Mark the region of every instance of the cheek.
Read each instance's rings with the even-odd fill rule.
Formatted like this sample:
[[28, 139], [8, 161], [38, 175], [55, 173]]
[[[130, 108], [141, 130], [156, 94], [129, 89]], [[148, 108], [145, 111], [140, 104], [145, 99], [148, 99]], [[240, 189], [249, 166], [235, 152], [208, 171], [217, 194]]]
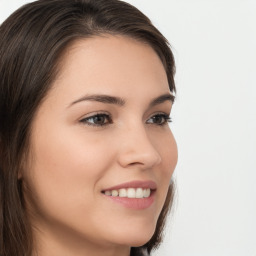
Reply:
[[162, 152], [163, 156], [163, 161], [166, 167], [166, 174], [169, 178], [170, 179], [174, 171], [177, 164], [178, 156], [178, 151], [176, 142], [174, 137], [172, 133], [171, 133], [169, 137], [170, 138], [166, 140], [166, 144]]
[[58, 129], [55, 132], [52, 128], [51, 132], [41, 132], [32, 137], [31, 153], [33, 161], [29, 168], [27, 183], [36, 196], [41, 208], [50, 209], [62, 209], [66, 211], [69, 209], [76, 209], [88, 206], [93, 203], [94, 193], [97, 188], [96, 183], [104, 174], [108, 167], [112, 162], [110, 154], [106, 154], [109, 144], [103, 143], [91, 136], [86, 136], [76, 132], [70, 132], [64, 129]]
[[[32, 148], [35, 162], [39, 167], [44, 169], [44, 172], [49, 172], [53, 175], [58, 175], [63, 174], [58, 178], [63, 178], [78, 175], [86, 175], [94, 177], [97, 177], [98, 172], [101, 172], [100, 164], [106, 163], [107, 158], [105, 153], [109, 146], [100, 139], [80, 132], [70, 131], [62, 128], [58, 131], [47, 134], [41, 134], [34, 140], [35, 142]], [[94, 171], [90, 173], [89, 169], [94, 169]], [[98, 168], [94, 167], [98, 166]]]
[[162, 161], [160, 168], [156, 173], [155, 171], [156, 178], [158, 182], [160, 185], [158, 192], [159, 198], [158, 203], [159, 201], [159, 215], [161, 210], [166, 199], [167, 194], [171, 179], [177, 163], [178, 155], [177, 145], [173, 135], [169, 130], [169, 134], [163, 137], [159, 138], [158, 137], [157, 144], [158, 152], [160, 153]]
[[162, 162], [161, 163], [161, 171], [158, 172], [159, 176], [160, 177], [165, 180], [169, 183], [170, 180], [176, 166], [178, 158], [178, 154], [177, 145], [174, 137], [171, 131], [170, 130], [166, 133], [162, 135], [164, 136], [159, 136], [155, 142], [156, 147], [161, 157]]

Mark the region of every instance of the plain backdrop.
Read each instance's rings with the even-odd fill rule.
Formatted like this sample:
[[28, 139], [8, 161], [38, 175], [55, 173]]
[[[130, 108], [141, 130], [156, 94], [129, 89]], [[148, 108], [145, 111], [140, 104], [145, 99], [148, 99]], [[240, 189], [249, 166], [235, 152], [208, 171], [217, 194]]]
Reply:
[[[127, 0], [145, 13], [167, 38], [170, 42], [176, 59], [177, 69], [176, 77], [177, 91], [177, 100], [173, 108], [173, 122], [171, 126], [177, 141], [179, 150], [179, 162], [174, 175], [177, 186], [177, 191], [174, 210], [170, 216], [163, 245], [155, 252], [153, 256], [256, 256], [256, 0]], [[28, 1], [22, 0], [0, 0], [0, 24], [13, 11]]]

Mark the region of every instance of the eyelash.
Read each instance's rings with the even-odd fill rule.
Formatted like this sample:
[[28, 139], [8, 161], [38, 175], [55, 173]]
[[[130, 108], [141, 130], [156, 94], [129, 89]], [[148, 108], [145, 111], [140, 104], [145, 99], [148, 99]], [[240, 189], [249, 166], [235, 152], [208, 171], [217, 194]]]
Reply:
[[[100, 127], [109, 125], [113, 123], [111, 115], [103, 113], [97, 113], [97, 114], [87, 117], [79, 121], [80, 122], [86, 125]], [[158, 126], [163, 126], [167, 124], [167, 123], [171, 123], [172, 121], [171, 117], [167, 114], [163, 113], [158, 113], [160, 114], [156, 114], [149, 118], [149, 119], [158, 118], [162, 118], [162, 122], [158, 124], [157, 123], [148, 123], [148, 120], [147, 121], [148, 124], [154, 124]], [[104, 120], [103, 121], [107, 120], [107, 123], [99, 124], [97, 124], [89, 122], [90, 119], [92, 119], [92, 120], [96, 118], [102, 118], [103, 116]], [[95, 120], [94, 121], [95, 123]]]

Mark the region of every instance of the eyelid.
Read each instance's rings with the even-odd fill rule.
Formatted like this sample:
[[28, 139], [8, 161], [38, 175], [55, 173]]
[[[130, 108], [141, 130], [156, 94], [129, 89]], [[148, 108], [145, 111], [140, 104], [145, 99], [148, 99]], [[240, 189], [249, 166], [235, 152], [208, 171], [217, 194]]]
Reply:
[[[93, 112], [89, 114], [88, 114], [78, 121], [84, 125], [99, 127], [101, 127], [109, 125], [113, 123], [112, 117], [110, 113], [105, 112], [101, 111], [96, 111], [98, 112]], [[163, 112], [155, 112], [146, 120], [146, 124], [154, 125], [158, 126], [162, 126], [172, 122], [172, 120], [169, 113]], [[99, 122], [98, 124], [93, 122], [89, 122], [90, 119], [96, 118], [97, 117], [102, 117], [106, 119], [102, 121], [104, 121], [107, 120], [108, 121], [101, 124]], [[159, 117], [164, 119], [163, 122], [158, 123], [156, 122], [149, 122], [149, 120], [154, 118], [155, 117]]]
[[[171, 118], [170, 114], [163, 112], [157, 112], [153, 114], [152, 114], [150, 118], [149, 119], [147, 119], [146, 123], [154, 125], [162, 126], [164, 125], [172, 122], [172, 118]], [[164, 122], [160, 124], [154, 123], [148, 123], [148, 120], [152, 119], [153, 118], [157, 116], [160, 116], [164, 118], [165, 120]]]
[[[100, 111], [96, 111], [98, 112], [93, 112], [85, 116], [82, 117], [84, 118], [79, 119], [79, 123], [83, 124], [84, 125], [99, 127], [105, 126], [113, 123], [111, 114], [106, 112]], [[88, 122], [88, 120], [94, 118], [98, 116], [104, 116], [107, 120], [109, 122], [102, 124], [95, 124]]]
[[169, 112], [161, 111], [157, 111], [153, 113], [152, 113], [149, 118], [151, 118], [157, 115], [161, 115], [170, 117], [171, 113]]

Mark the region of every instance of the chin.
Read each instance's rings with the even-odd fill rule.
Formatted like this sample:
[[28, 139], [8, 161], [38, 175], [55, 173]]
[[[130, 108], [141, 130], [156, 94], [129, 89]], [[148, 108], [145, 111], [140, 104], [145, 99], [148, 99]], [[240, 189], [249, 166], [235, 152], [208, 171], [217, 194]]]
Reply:
[[132, 247], [137, 247], [141, 246], [145, 244], [150, 240], [153, 235], [155, 231], [155, 226], [153, 227], [146, 227], [142, 229], [141, 227], [134, 228], [132, 232], [123, 229], [120, 233], [117, 238], [119, 240], [118, 243], [126, 245]]
[[131, 247], [138, 247], [142, 246], [148, 242], [150, 240], [153, 235], [153, 233], [151, 236], [145, 237], [142, 238], [142, 237], [135, 239], [130, 244]]

